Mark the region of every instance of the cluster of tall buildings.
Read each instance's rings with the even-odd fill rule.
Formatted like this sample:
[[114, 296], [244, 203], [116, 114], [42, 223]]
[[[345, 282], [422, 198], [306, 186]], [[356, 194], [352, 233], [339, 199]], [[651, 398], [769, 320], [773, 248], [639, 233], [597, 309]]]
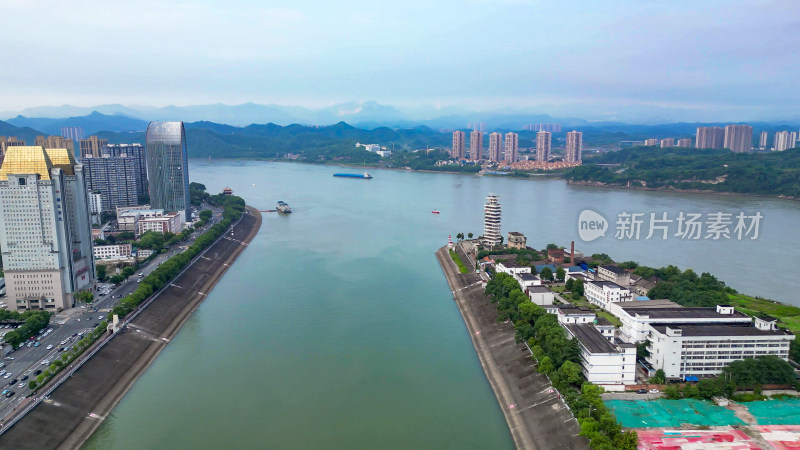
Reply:
[[555, 132], [562, 132], [562, 127], [560, 123], [535, 123], [533, 124], [528, 124], [523, 126], [523, 130], [528, 131], [547, 131], [552, 133]]
[[[797, 147], [798, 133], [795, 131], [781, 131], [775, 133], [772, 148], [776, 151], [783, 151]], [[759, 142], [759, 147], [764, 150], [767, 149], [768, 134], [766, 131], [762, 131]]]
[[688, 138], [675, 139], [673, 138], [664, 138], [662, 139], [646, 139], [643, 144], [645, 146], [655, 146], [663, 148], [675, 147], [692, 148], [692, 139]]
[[753, 144], [753, 129], [751, 126], [742, 124], [738, 125], [731, 124], [724, 127], [698, 127], [696, 137], [696, 142], [695, 147], [699, 149], [709, 149], [726, 148], [734, 152], [740, 153], [751, 152]]
[[148, 126], [145, 145], [109, 145], [101, 139], [79, 139], [82, 158], [78, 162], [74, 156], [74, 138], [81, 138], [80, 134], [36, 138], [35, 146], [26, 146], [21, 140], [0, 137], [4, 156], [0, 170], [0, 246], [2, 250], [8, 308], [12, 310], [27, 310], [36, 309], [56, 311], [74, 306], [74, 294], [93, 285], [95, 277], [91, 230], [90, 209], [99, 207], [104, 210], [114, 204], [137, 204], [140, 195], [149, 192], [151, 207], [177, 213], [183, 223], [190, 219], [188, 165], [185, 131], [182, 122], [151, 122]]
[[[518, 161], [519, 137], [517, 133], [509, 132], [504, 135], [497, 132], [489, 133], [489, 147], [488, 160], [494, 162], [505, 162], [510, 164]], [[483, 133], [479, 131], [470, 132], [469, 158], [467, 158], [465, 145], [466, 135], [464, 131], [457, 130], [453, 132], [451, 157], [458, 160], [465, 160], [478, 161], [483, 160]], [[573, 163], [581, 161], [582, 143], [582, 132], [572, 131], [567, 133], [565, 161]], [[552, 142], [552, 133], [548, 131], [541, 131], [537, 133], [536, 148], [536, 160], [544, 162], [549, 161]]]

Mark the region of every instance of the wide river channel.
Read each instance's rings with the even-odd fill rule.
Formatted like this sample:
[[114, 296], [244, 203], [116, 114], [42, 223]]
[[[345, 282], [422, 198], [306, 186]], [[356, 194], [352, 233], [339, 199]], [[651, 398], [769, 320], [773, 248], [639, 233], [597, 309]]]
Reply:
[[[267, 211], [281, 199], [293, 206], [293, 215], [266, 214], [259, 235], [88, 442], [86, 449], [305, 448], [347, 449], [360, 448], [513, 448], [513, 442], [433, 252], [458, 232], [482, 234], [484, 197], [491, 192], [500, 195], [503, 208], [502, 230], [524, 232], [531, 247], [540, 248], [551, 242], [568, 247], [571, 239], [583, 254], [604, 252], [619, 260], [635, 260], [651, 266], [675, 265], [714, 274], [739, 291], [797, 304], [800, 279], [793, 272], [799, 250], [800, 203], [769, 198], [623, 190], [570, 186], [560, 179], [533, 180], [371, 169], [373, 180], [334, 178], [331, 173], [361, 169], [269, 162], [191, 161], [191, 178], [216, 193], [228, 185], [251, 205]], [[650, 213], [675, 220], [680, 212], [701, 214], [732, 213], [731, 238], [705, 239], [707, 223], [703, 223], [701, 239], [680, 239], [676, 222], [670, 223], [666, 241], [659, 230], [648, 241]], [[588, 243], [578, 239], [578, 216], [588, 208], [607, 218], [610, 229], [605, 236]], [[614, 238], [619, 213], [645, 213], [639, 240]], [[751, 217], [759, 212], [758, 239], [738, 239], [734, 231], [740, 211]]]

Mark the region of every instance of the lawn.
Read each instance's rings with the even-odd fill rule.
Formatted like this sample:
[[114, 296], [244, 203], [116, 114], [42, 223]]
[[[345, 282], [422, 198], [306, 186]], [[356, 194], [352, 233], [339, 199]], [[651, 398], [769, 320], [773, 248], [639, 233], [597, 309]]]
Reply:
[[458, 255], [454, 250], [450, 250], [449, 252], [451, 257], [458, 267], [460, 272], [460, 273], [465, 274], [469, 272], [467, 268], [463, 263]]

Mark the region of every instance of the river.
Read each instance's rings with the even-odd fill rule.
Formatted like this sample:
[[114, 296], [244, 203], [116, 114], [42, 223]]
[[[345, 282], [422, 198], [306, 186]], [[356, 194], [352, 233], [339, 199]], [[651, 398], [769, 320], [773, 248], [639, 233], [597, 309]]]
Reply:
[[[330, 174], [342, 168], [291, 163], [193, 160], [190, 165], [191, 178], [215, 193], [228, 186], [258, 209], [272, 209], [278, 200], [289, 202], [295, 212], [288, 216], [266, 213], [259, 235], [84, 447], [88, 449], [201, 448], [513, 448], [513, 442], [433, 252], [458, 232], [481, 234], [484, 197], [490, 192], [502, 196], [504, 233], [518, 230], [527, 236], [529, 245], [540, 249], [551, 242], [568, 247], [572, 239], [583, 253], [605, 252], [618, 260], [632, 259], [655, 267], [670, 264], [711, 272], [740, 291], [797, 304], [800, 282], [791, 269], [800, 250], [797, 234], [800, 203], [768, 198], [606, 189], [568, 185], [561, 179], [538, 180], [371, 169], [374, 180], [333, 178]], [[646, 228], [638, 240], [615, 240], [613, 230], [589, 244], [578, 239], [578, 215], [589, 208], [605, 216], [613, 229], [618, 212], [669, 214], [727, 212], [761, 213], [758, 239], [683, 240], [676, 238], [645, 240]]]

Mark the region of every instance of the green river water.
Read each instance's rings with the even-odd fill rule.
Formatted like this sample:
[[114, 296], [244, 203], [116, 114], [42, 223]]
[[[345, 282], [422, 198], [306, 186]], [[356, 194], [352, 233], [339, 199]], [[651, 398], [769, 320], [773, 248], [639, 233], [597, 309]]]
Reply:
[[[560, 179], [531, 180], [371, 169], [374, 180], [333, 178], [331, 173], [361, 169], [283, 163], [232, 161], [191, 161], [191, 180], [203, 183], [214, 193], [229, 185], [253, 207], [271, 210], [279, 199], [290, 203], [295, 213], [287, 216], [267, 212], [257, 237], [176, 336], [86, 444], [86, 449], [307, 448], [345, 449], [364, 448], [453, 448], [498, 449], [514, 447], [502, 413], [482, 370], [465, 327], [433, 252], [447, 242], [448, 233], [482, 233], [482, 207], [486, 193], [500, 194], [503, 205], [503, 232], [523, 231], [532, 247], [543, 248], [549, 241], [568, 246], [571, 239], [585, 253], [605, 252], [619, 260], [632, 259], [651, 265], [674, 264], [712, 273], [742, 291], [794, 303], [800, 283], [789, 268], [800, 251], [797, 234], [800, 203], [766, 198], [617, 190], [570, 186]], [[762, 212], [759, 240], [682, 241], [678, 239], [625, 241], [613, 239], [613, 233], [587, 244], [578, 240], [577, 217], [587, 207], [611, 218], [621, 211], [650, 212]]]

